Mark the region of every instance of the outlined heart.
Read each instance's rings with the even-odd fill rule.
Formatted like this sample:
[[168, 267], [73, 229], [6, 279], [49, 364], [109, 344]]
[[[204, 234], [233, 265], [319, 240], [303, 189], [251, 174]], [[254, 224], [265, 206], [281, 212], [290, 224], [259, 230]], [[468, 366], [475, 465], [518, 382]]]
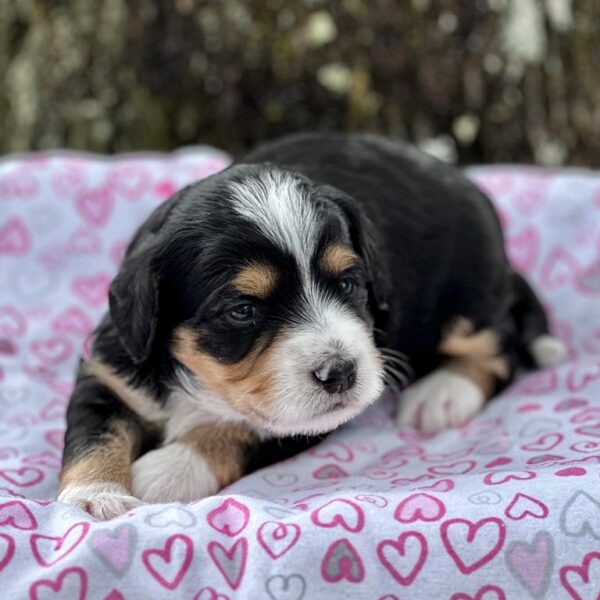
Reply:
[[505, 593], [502, 589], [494, 585], [485, 585], [476, 592], [474, 596], [468, 594], [463, 592], [454, 594], [451, 596], [450, 600], [507, 600]]
[[245, 505], [232, 498], [227, 498], [221, 505], [208, 513], [207, 517], [207, 521], [212, 528], [230, 537], [234, 537], [243, 531], [247, 525], [250, 517], [250, 511]]
[[567, 590], [572, 598], [576, 600], [585, 600], [589, 599], [598, 600], [598, 590], [600, 590], [600, 552], [595, 551], [587, 554], [584, 558], [582, 565], [565, 565], [560, 570], [560, 581], [565, 590]]
[[222, 594], [218, 593], [215, 589], [209, 586], [210, 587], [205, 587], [198, 591], [198, 593], [194, 596], [193, 600], [230, 600], [229, 596]]
[[42, 363], [46, 363], [52, 365], [59, 365], [71, 356], [73, 348], [71, 341], [65, 337], [55, 337], [55, 338], [35, 340], [31, 342], [30, 347], [31, 353], [39, 359]]
[[196, 526], [196, 518], [194, 514], [188, 510], [180, 506], [172, 505], [167, 505], [161, 510], [155, 513], [152, 513], [145, 517], [145, 523], [156, 528], [165, 528], [171, 525], [186, 528]]
[[7, 305], [0, 306], [0, 336], [9, 338], [21, 336], [27, 331], [27, 320], [15, 307]]
[[104, 305], [108, 297], [108, 291], [111, 280], [110, 276], [104, 273], [99, 273], [89, 276], [79, 276], [74, 279], [71, 284], [71, 288], [75, 295], [82, 300], [88, 305], [94, 308], [98, 308]]
[[447, 492], [452, 490], [455, 486], [454, 482], [450, 479], [441, 479], [428, 486], [417, 487], [412, 489], [419, 490], [427, 490], [439, 492]]
[[301, 534], [301, 530], [299, 526], [295, 524], [286, 524], [281, 522], [271, 521], [267, 521], [260, 526], [257, 532], [257, 537], [258, 541], [261, 546], [274, 561], [288, 552], [297, 542]]
[[2, 572], [10, 563], [14, 555], [16, 546], [14, 539], [9, 535], [4, 533], [0, 533], [0, 572]]
[[537, 499], [525, 494], [519, 492], [514, 497], [505, 510], [505, 515], [509, 518], [515, 520], [521, 520], [529, 516], [538, 519], [545, 519], [548, 515], [548, 508], [544, 503]]
[[248, 548], [248, 543], [246, 537], [241, 537], [228, 549], [215, 540], [208, 543], [207, 550], [213, 562], [230, 587], [235, 590], [239, 587], [243, 579], [246, 567]]
[[365, 571], [362, 559], [350, 541], [346, 538], [342, 538], [332, 543], [327, 550], [321, 564], [321, 573], [323, 580], [329, 583], [336, 583], [342, 580], [345, 580], [351, 583], [359, 583], [363, 581], [365, 576]]
[[473, 460], [465, 460], [443, 465], [438, 465], [427, 468], [429, 472], [438, 475], [460, 475], [465, 474], [473, 470], [477, 463]]
[[328, 464], [316, 469], [313, 473], [313, 477], [320, 480], [339, 479], [347, 477], [348, 473], [337, 464]]
[[323, 458], [329, 458], [341, 462], [352, 462], [354, 458], [354, 455], [351, 449], [344, 443], [332, 441], [323, 442], [313, 449], [309, 450], [309, 454], [316, 457]]
[[70, 567], [63, 570], [56, 579], [41, 579], [34, 582], [31, 586], [29, 592], [29, 600], [48, 600], [52, 597], [61, 597], [70, 600], [86, 600], [88, 587], [88, 578], [86, 572], [79, 567]]
[[89, 530], [89, 523], [85, 522], [80, 522], [73, 525], [61, 536], [49, 536], [38, 534], [32, 534], [30, 538], [30, 544], [33, 556], [40, 566], [48, 567], [55, 564], [67, 556], [79, 546], [86, 536]]
[[588, 535], [600, 541], [600, 501], [583, 490], [578, 490], [567, 502], [561, 512], [559, 523], [561, 531], [569, 536], [578, 537], [584, 537]]
[[0, 253], [9, 256], [22, 256], [30, 251], [32, 243], [32, 237], [30, 231], [22, 220], [16, 216], [7, 220], [4, 224], [0, 225]]
[[398, 505], [394, 513], [394, 518], [400, 522], [407, 523], [412, 523], [418, 521], [433, 522], [439, 520], [445, 515], [446, 511], [444, 503], [437, 498], [425, 493], [416, 493], [402, 500]]
[[278, 575], [273, 576], [268, 579], [265, 584], [267, 593], [272, 600], [302, 600], [305, 594], [306, 584], [305, 578], [298, 574], [293, 574], [288, 576]]
[[0, 505], [0, 526], [8, 525], [23, 530], [35, 530], [38, 526], [36, 518], [27, 506], [21, 500], [14, 500]]
[[541, 267], [540, 280], [541, 287], [548, 290], [552, 290], [574, 282], [578, 278], [579, 268], [579, 264], [567, 250], [561, 247], [556, 247], [549, 252]]
[[554, 433], [548, 433], [544, 434], [537, 439], [531, 442], [529, 442], [521, 446], [521, 449], [528, 451], [543, 452], [549, 452], [558, 446], [564, 440], [564, 435], [560, 433], [556, 432]]
[[41, 470], [34, 467], [22, 467], [18, 468], [9, 468], [0, 470], [0, 477], [12, 484], [21, 487], [30, 487], [38, 484], [45, 478], [44, 474]]
[[506, 536], [506, 528], [504, 523], [496, 517], [488, 517], [475, 522], [465, 519], [451, 519], [443, 522], [440, 528], [441, 538], [446, 551], [453, 560], [460, 571], [465, 575], [472, 573], [490, 562], [498, 555], [504, 544]]
[[536, 263], [539, 253], [539, 235], [536, 229], [531, 226], [525, 226], [519, 233], [507, 236], [506, 243], [507, 252], [513, 266], [520, 272], [524, 274], [528, 273]]
[[567, 383], [569, 390], [573, 393], [578, 393], [584, 390], [591, 384], [596, 382], [600, 382], [600, 361], [596, 360], [588, 360], [584, 361], [580, 361], [571, 368], [567, 376]]
[[531, 544], [524, 541], [516, 541], [509, 544], [505, 552], [507, 566], [512, 574], [533, 598], [540, 599], [545, 597], [550, 585], [554, 561], [554, 545], [552, 536], [547, 531], [541, 531], [536, 534]]
[[188, 536], [181, 534], [173, 534], [167, 539], [163, 548], [145, 550], [142, 554], [142, 561], [146, 569], [159, 584], [164, 588], [172, 591], [176, 589], [179, 585], [189, 569], [193, 555], [193, 542]]
[[104, 187], [82, 190], [77, 194], [76, 201], [76, 207], [79, 213], [88, 225], [98, 227], [104, 225], [110, 217], [114, 203], [114, 198], [109, 188]]
[[428, 554], [428, 545], [424, 536], [420, 532], [409, 531], [401, 533], [396, 540], [384, 540], [379, 543], [377, 547], [377, 555], [380, 561], [394, 579], [403, 586], [410, 586], [421, 571], [426, 561]]
[[55, 332], [71, 334], [82, 336], [88, 335], [92, 330], [94, 325], [92, 319], [79, 307], [73, 306], [68, 308], [57, 316], [52, 323], [52, 327]]
[[95, 531], [91, 537], [90, 541], [90, 545], [94, 553], [109, 570], [117, 576], [123, 575], [129, 568], [133, 559], [137, 536], [135, 527], [125, 522], [114, 529], [103, 529]]
[[311, 521], [317, 526], [327, 528], [331, 528], [339, 526], [348, 531], [356, 533], [361, 531], [364, 526], [364, 513], [361, 507], [350, 500], [344, 499], [334, 499], [317, 509], [311, 513]]
[[484, 476], [483, 481], [486, 485], [500, 485], [512, 481], [523, 481], [533, 479], [536, 477], [536, 473], [529, 471], [508, 472], [500, 471], [490, 472]]

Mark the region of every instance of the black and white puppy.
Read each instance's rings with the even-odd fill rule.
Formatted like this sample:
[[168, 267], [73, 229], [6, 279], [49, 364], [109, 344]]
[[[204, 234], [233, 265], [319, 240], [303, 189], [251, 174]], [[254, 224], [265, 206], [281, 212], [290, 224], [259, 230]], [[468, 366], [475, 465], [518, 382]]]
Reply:
[[455, 169], [432, 160], [411, 147], [379, 137], [309, 134], [289, 137], [260, 148], [227, 170], [186, 188], [155, 210], [133, 239], [110, 290], [110, 310], [96, 330], [92, 360], [82, 362], [68, 410], [60, 500], [83, 508], [97, 518], [113, 518], [142, 502], [189, 501], [213, 494], [253, 469], [297, 452], [361, 412], [378, 398], [386, 382], [417, 380], [402, 396], [397, 421], [429, 433], [464, 423], [522, 366], [555, 364], [564, 356], [564, 347], [549, 335], [545, 315], [532, 290], [508, 266], [499, 222], [487, 197]]

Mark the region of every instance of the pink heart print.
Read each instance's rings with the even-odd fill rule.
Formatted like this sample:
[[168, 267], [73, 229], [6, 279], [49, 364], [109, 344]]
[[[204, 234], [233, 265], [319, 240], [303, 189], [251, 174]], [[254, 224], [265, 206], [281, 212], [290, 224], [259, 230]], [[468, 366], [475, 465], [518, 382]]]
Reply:
[[98, 188], [81, 190], [77, 195], [76, 200], [76, 206], [79, 213], [84, 220], [88, 225], [98, 227], [106, 224], [112, 213], [114, 202], [113, 194], [108, 187], [102, 187]]
[[563, 566], [560, 570], [560, 581], [565, 590], [570, 594], [571, 598], [578, 600], [597, 600], [600, 596], [600, 552], [592, 551], [585, 556], [581, 565], [569, 565]]
[[425, 493], [418, 493], [407, 497], [398, 505], [394, 513], [394, 518], [399, 521], [405, 523], [412, 523], [418, 521], [433, 522], [442, 518], [446, 511], [444, 503], [437, 498]]
[[244, 577], [246, 567], [248, 552], [248, 543], [246, 537], [242, 537], [237, 539], [229, 549], [216, 541], [212, 541], [208, 544], [207, 549], [212, 561], [228, 584], [233, 590], [237, 590], [241, 584]]
[[234, 537], [243, 531], [247, 525], [250, 517], [249, 509], [243, 504], [232, 498], [228, 498], [218, 507], [208, 513], [207, 520], [210, 526], [214, 529], [230, 537]]
[[164, 588], [172, 591], [177, 588], [188, 571], [193, 557], [193, 542], [188, 536], [181, 534], [174, 534], [167, 539], [163, 548], [154, 548], [143, 551], [142, 556], [142, 561], [146, 569], [159, 584]]
[[414, 581], [423, 568], [428, 556], [428, 546], [426, 538], [420, 532], [409, 531], [401, 533], [396, 540], [384, 540], [377, 545], [377, 555], [380, 561], [394, 579], [403, 586], [410, 586]]
[[486, 585], [479, 589], [474, 596], [464, 593], [453, 594], [450, 600], [507, 600], [505, 593], [502, 589], [494, 585]]
[[24, 335], [27, 329], [27, 320], [19, 310], [12, 306], [5, 305], [0, 307], [0, 336], [7, 337], [16, 337]]
[[44, 478], [44, 474], [41, 470], [34, 467], [23, 467], [19, 468], [8, 468], [0, 470], [0, 477], [12, 484], [21, 487], [31, 487], [41, 482]]
[[512, 264], [518, 271], [525, 274], [530, 272], [535, 265], [538, 258], [540, 241], [538, 233], [536, 229], [530, 226], [526, 226], [518, 233], [507, 237], [506, 241], [508, 254]]
[[506, 528], [503, 522], [495, 517], [488, 517], [475, 522], [465, 519], [451, 519], [442, 523], [440, 530], [442, 541], [446, 551], [453, 560], [462, 574], [467, 575], [476, 571], [494, 559], [503, 547], [506, 535]]
[[532, 517], [538, 519], [545, 519], [548, 515], [548, 507], [541, 501], [526, 494], [521, 493], [517, 493], [505, 510], [505, 515], [509, 518], [515, 520], [522, 520], [528, 517]]
[[322, 561], [321, 568], [321, 573], [323, 580], [329, 583], [337, 583], [343, 580], [353, 583], [359, 583], [363, 581], [365, 577], [365, 570], [362, 558], [350, 541], [346, 538], [342, 538], [332, 543], [326, 552]]
[[299, 539], [301, 534], [301, 530], [299, 526], [292, 523], [288, 524], [280, 522], [270, 521], [262, 524], [259, 528], [257, 534], [258, 541], [261, 546], [274, 561], [285, 554], [296, 544]]
[[30, 251], [32, 244], [32, 237], [30, 231], [21, 219], [15, 217], [8, 220], [3, 224], [0, 224], [0, 255], [4, 255], [14, 257], [20, 256], [26, 254]]
[[33, 555], [35, 559], [40, 566], [47, 567], [52, 566], [67, 556], [77, 548], [87, 535], [89, 528], [89, 523], [81, 522], [73, 525], [61, 536], [49, 536], [37, 534], [33, 534], [30, 538], [30, 544]]
[[331, 528], [339, 526], [347, 531], [356, 533], [361, 531], [364, 526], [364, 513], [361, 507], [352, 501], [344, 499], [334, 499], [311, 513], [311, 519], [314, 524], [320, 527]]
[[41, 579], [33, 583], [30, 589], [29, 596], [30, 600], [49, 600], [53, 598], [62, 598], [72, 600], [86, 600], [88, 587], [88, 577], [86, 572], [80, 567], [69, 567], [60, 572], [56, 579]]
[[38, 528], [37, 520], [29, 508], [22, 502], [18, 500], [15, 500], [4, 503], [0, 505], [0, 525], [8, 525], [23, 530], [34, 530]]
[[94, 308], [98, 308], [104, 304], [108, 296], [108, 291], [111, 280], [110, 276], [103, 273], [90, 276], [78, 276], [72, 282], [72, 289], [75, 294], [88, 305]]
[[9, 535], [4, 533], [0, 533], [0, 574], [10, 563], [14, 555], [16, 546], [14, 539]]

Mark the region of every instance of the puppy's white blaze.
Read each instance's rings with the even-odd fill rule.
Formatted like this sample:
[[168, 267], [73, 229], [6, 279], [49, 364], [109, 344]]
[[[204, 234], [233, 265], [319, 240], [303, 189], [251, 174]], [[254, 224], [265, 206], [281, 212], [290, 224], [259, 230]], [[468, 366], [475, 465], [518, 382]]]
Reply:
[[[273, 362], [276, 366], [275, 401], [273, 408], [274, 417], [268, 428], [279, 434], [308, 433], [320, 433], [331, 430], [355, 416], [378, 398], [383, 389], [382, 369], [380, 359], [366, 325], [341, 306], [331, 302], [319, 306], [319, 312], [312, 320], [297, 326], [288, 333]], [[341, 357], [355, 361], [357, 370], [356, 381], [351, 389], [339, 395], [337, 399], [343, 402], [344, 406], [327, 412], [335, 398], [323, 390], [311, 373], [325, 360], [333, 357]]]
[[94, 517], [101, 519], [112, 519], [128, 512], [142, 504], [138, 499], [130, 495], [123, 486], [109, 482], [97, 482], [92, 484], [69, 486], [63, 489], [56, 501], [72, 505], [86, 511]]
[[172, 443], [164, 447], [149, 452], [134, 462], [132, 466], [132, 489], [135, 496], [146, 502], [155, 503], [173, 501], [190, 502], [216, 493], [219, 488], [218, 482], [206, 460], [197, 451], [182, 443]]
[[301, 266], [304, 274], [308, 273], [308, 263], [316, 242], [317, 231], [314, 207], [302, 191], [299, 181], [286, 172], [272, 169], [254, 177], [249, 177], [238, 183], [233, 183], [230, 188], [233, 193], [233, 209], [242, 216], [257, 225], [265, 236], [282, 249], [291, 252]]

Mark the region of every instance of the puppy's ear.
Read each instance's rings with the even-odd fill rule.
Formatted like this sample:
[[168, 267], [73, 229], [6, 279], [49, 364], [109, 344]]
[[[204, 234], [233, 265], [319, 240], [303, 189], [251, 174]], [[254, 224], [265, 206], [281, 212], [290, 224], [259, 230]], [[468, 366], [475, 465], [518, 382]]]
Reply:
[[375, 227], [357, 202], [352, 197], [341, 195], [336, 198], [337, 203], [343, 210], [347, 220], [354, 249], [362, 258], [367, 269], [369, 298], [371, 311], [377, 326], [384, 328], [389, 316], [389, 297], [391, 286], [383, 256], [380, 251]]
[[118, 274], [111, 284], [109, 292], [109, 304], [111, 317], [117, 331], [121, 344], [136, 364], [142, 363], [149, 356], [155, 336], [158, 319], [158, 278], [154, 272], [152, 262], [152, 251], [146, 250], [131, 255], [126, 258]]

